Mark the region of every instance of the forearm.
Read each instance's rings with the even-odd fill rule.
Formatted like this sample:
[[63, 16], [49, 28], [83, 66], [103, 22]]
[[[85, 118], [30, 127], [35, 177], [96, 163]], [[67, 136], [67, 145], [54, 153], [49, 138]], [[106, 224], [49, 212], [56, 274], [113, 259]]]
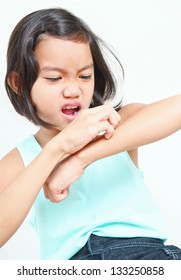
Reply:
[[129, 111], [125, 111], [126, 106], [122, 111], [122, 115], [124, 111], [123, 122], [116, 128], [112, 137], [108, 141], [103, 137], [90, 143], [82, 149], [72, 155], [65, 161], [57, 166], [51, 174], [46, 183], [46, 197], [53, 201], [57, 202], [62, 200], [62, 198], [57, 196], [57, 189], [60, 196], [62, 191], [70, 187], [70, 185], [81, 177], [86, 167], [93, 162], [102, 158], [125, 151], [134, 149], [138, 147], [161, 139], [177, 131], [181, 126], [181, 95], [178, 96], [172, 97], [145, 107], [143, 106], [139, 106], [140, 111], [137, 113], [135, 109], [131, 111], [134, 115], [130, 116]]
[[157, 141], [166, 137], [172, 134], [181, 128], [181, 94], [174, 96], [149, 105], [144, 108], [121, 124], [115, 131], [111, 139], [107, 140], [102, 138], [88, 145], [77, 154], [85, 162], [85, 166], [97, 160], [120, 152], [129, 150]]
[[60, 160], [66, 157], [63, 151], [58, 153], [54, 152], [54, 147], [48, 144], [29, 166], [24, 169], [2, 192], [0, 196], [0, 229], [1, 227], [0, 236], [0, 246], [2, 246], [15, 232], [19, 227], [25, 218], [32, 205], [42, 186], [53, 169]]
[[[108, 105], [103, 105], [91, 109], [83, 110], [71, 123], [55, 136], [47, 143], [48, 139], [45, 142], [45, 138], [49, 138], [49, 132], [42, 127], [36, 135], [36, 137], [42, 147], [44, 147], [42, 151], [30, 165], [21, 172], [22, 168], [16, 170], [16, 161], [15, 159], [14, 170], [11, 165], [11, 159], [1, 162], [0, 167], [0, 214], [1, 212], [0, 221], [0, 228], [3, 228], [3, 232], [0, 232], [0, 245], [2, 245], [8, 240], [21, 224], [26, 216], [42, 186], [47, 180], [53, 169], [59, 165], [62, 160], [81, 149], [96, 137], [99, 131], [106, 131], [107, 138], [111, 137], [114, 130], [114, 125], [116, 126], [120, 119], [120, 117], [112, 107]], [[61, 194], [61, 190], [58, 184], [54, 192], [56, 198], [52, 201], [59, 201], [59, 192]], [[7, 169], [12, 170], [10, 178], [6, 173], [4, 177], [5, 165]], [[10, 166], [7, 167], [7, 161]]]

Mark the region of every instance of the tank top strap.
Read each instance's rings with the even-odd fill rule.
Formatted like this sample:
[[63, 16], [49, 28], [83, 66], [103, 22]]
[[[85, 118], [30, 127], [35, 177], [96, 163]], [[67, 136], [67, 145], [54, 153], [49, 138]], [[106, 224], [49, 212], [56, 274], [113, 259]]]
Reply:
[[22, 158], [23, 162], [25, 166], [25, 167], [30, 164], [31, 161], [40, 153], [42, 149], [40, 145], [38, 143], [34, 136], [35, 135], [31, 135], [25, 139], [17, 145], [17, 148]]

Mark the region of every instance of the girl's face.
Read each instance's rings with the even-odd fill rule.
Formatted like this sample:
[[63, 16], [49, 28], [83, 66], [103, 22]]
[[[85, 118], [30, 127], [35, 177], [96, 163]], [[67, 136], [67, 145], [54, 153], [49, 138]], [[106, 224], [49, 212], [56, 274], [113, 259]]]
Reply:
[[66, 127], [79, 113], [82, 110], [89, 107], [93, 96], [94, 86], [94, 71], [93, 60], [89, 45], [88, 43], [75, 42], [52, 37], [46, 35], [40, 43], [35, 47], [35, 56], [39, 66], [39, 71], [37, 79], [32, 87], [31, 94], [32, 99], [39, 117], [45, 121], [53, 125], [54, 128], [59, 131]]

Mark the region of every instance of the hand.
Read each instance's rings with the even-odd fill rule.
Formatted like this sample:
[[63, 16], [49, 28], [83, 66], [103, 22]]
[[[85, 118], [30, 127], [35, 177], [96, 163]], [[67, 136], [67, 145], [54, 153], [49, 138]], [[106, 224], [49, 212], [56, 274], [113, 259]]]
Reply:
[[98, 136], [100, 132], [105, 132], [103, 136], [107, 139], [111, 138], [114, 132], [114, 130], [118, 125], [120, 121], [120, 115], [115, 111], [111, 105], [102, 105], [97, 107], [83, 110], [72, 122], [55, 137], [59, 141], [59, 137], [64, 140], [63, 143], [63, 148], [66, 154], [72, 154], [76, 152], [81, 149]]
[[69, 193], [69, 188], [71, 184], [81, 177], [85, 169], [83, 161], [79, 159], [76, 155], [74, 155], [67, 158], [58, 165], [57, 166], [50, 175], [46, 181], [43, 188], [44, 190], [44, 194], [46, 198], [53, 202], [59, 202], [61, 201], [67, 197]]

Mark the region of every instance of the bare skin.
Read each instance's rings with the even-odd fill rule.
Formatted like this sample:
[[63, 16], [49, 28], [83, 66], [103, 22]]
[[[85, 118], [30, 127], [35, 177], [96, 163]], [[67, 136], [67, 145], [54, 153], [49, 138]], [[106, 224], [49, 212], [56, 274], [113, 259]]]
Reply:
[[[0, 228], [4, 229], [0, 233], [0, 245], [2, 246], [16, 231], [22, 223], [42, 187], [46, 183], [45, 195], [53, 201], [59, 202], [68, 195], [68, 186], [79, 177], [80, 173], [92, 162], [100, 158], [123, 151], [128, 150], [135, 164], [137, 164], [137, 147], [160, 139], [180, 129], [181, 122], [180, 117], [181, 98], [180, 95], [153, 105], [146, 106], [142, 104], [136, 104], [128, 105], [121, 109], [121, 125], [118, 126], [120, 119], [120, 115], [109, 105], [103, 105], [92, 109], [88, 109], [92, 99], [94, 84], [94, 80], [93, 61], [89, 45], [86, 43], [77, 43], [51, 37], [46, 35], [35, 49], [35, 55], [40, 67], [38, 77], [32, 88], [31, 95], [39, 116], [53, 125], [51, 129], [41, 127], [35, 137], [42, 147], [42, 151], [31, 163], [28, 167], [24, 168], [22, 160], [17, 150], [13, 150], [0, 161]], [[64, 164], [71, 168], [71, 162], [65, 159], [78, 160], [79, 171], [74, 172], [74, 177], [68, 182], [64, 180], [65, 174], [63, 170]], [[9, 83], [16, 93], [18, 79], [17, 74], [13, 72], [9, 78]], [[105, 131], [104, 136], [100, 139], [94, 141], [100, 131]], [[54, 169], [62, 162], [60, 171]], [[77, 107], [79, 111], [77, 115], [72, 107]], [[60, 177], [64, 185], [59, 185]], [[53, 179], [55, 182], [52, 189]], [[64, 113], [69, 110], [68, 114]], [[61, 53], [64, 53], [63, 58]]]
[[[14, 234], [26, 216], [42, 186], [56, 165], [67, 157], [81, 149], [95, 138], [100, 131], [106, 131], [104, 136], [107, 140], [113, 135], [114, 131], [120, 120], [119, 114], [109, 105], [103, 105], [95, 108], [89, 109], [93, 94], [94, 84], [94, 72], [92, 55], [88, 43], [77, 43], [70, 41], [59, 39], [45, 35], [35, 48], [35, 56], [39, 66], [39, 71], [38, 76], [31, 90], [31, 97], [39, 117], [53, 125], [50, 129], [41, 127], [36, 136], [38, 141], [43, 147], [42, 151], [28, 167], [24, 168], [22, 161], [19, 154], [16, 149], [12, 151], [0, 161], [0, 209], [1, 213], [0, 222], [0, 227], [4, 229], [0, 234], [0, 242], [1, 246]], [[18, 76], [16, 72], [12, 72], [9, 76], [9, 84], [18, 95]]]
[[113, 137], [108, 142], [103, 139], [99, 139], [96, 143], [91, 143], [85, 147], [85, 148], [68, 158], [51, 173], [44, 186], [44, 190], [45, 196], [53, 202], [58, 202], [67, 197], [69, 186], [83, 174], [86, 167], [93, 162], [104, 157], [124, 151], [128, 150], [130, 156], [136, 166], [138, 166], [138, 151], [137, 147], [157, 141], [170, 135], [181, 128], [181, 96], [180, 94], [146, 106], [142, 104], [131, 104], [123, 107], [120, 111], [122, 117], [119, 125], [116, 129]]
[[[44, 183], [48, 181], [48, 187], [51, 191], [45, 195], [53, 201], [61, 201], [64, 197], [57, 198], [57, 191], [61, 195], [62, 190], [67, 189], [67, 185], [78, 179], [82, 174], [87, 165], [100, 158], [126, 150], [131, 151], [130, 155], [132, 156], [133, 161], [137, 164], [135, 155], [136, 147], [159, 140], [175, 132], [181, 128], [181, 113], [180, 109], [181, 101], [181, 94], [147, 106], [135, 104], [125, 106], [122, 110], [124, 122], [115, 130], [114, 135], [108, 140], [102, 138], [91, 143], [70, 157], [72, 161], [76, 160], [79, 171], [75, 170], [74, 178], [68, 182], [66, 181], [64, 186], [60, 188], [54, 183], [52, 191], [51, 184], [51, 180], [59, 181], [60, 177], [63, 182], [66, 177], [66, 170], [71, 170], [71, 162], [65, 160], [70, 154], [65, 154], [63, 149], [57, 149], [57, 139], [61, 133], [54, 137], [45, 145], [42, 151], [36, 159], [25, 169], [17, 149], [15, 149], [2, 159], [0, 163], [1, 192], [0, 199], [0, 210], [3, 215], [1, 215], [0, 224], [4, 230], [1, 234], [1, 246], [11, 237], [21, 224], [23, 220], [26, 216], [30, 208]], [[59, 162], [65, 161], [65, 170], [61, 165], [59, 172], [52, 172]]]

